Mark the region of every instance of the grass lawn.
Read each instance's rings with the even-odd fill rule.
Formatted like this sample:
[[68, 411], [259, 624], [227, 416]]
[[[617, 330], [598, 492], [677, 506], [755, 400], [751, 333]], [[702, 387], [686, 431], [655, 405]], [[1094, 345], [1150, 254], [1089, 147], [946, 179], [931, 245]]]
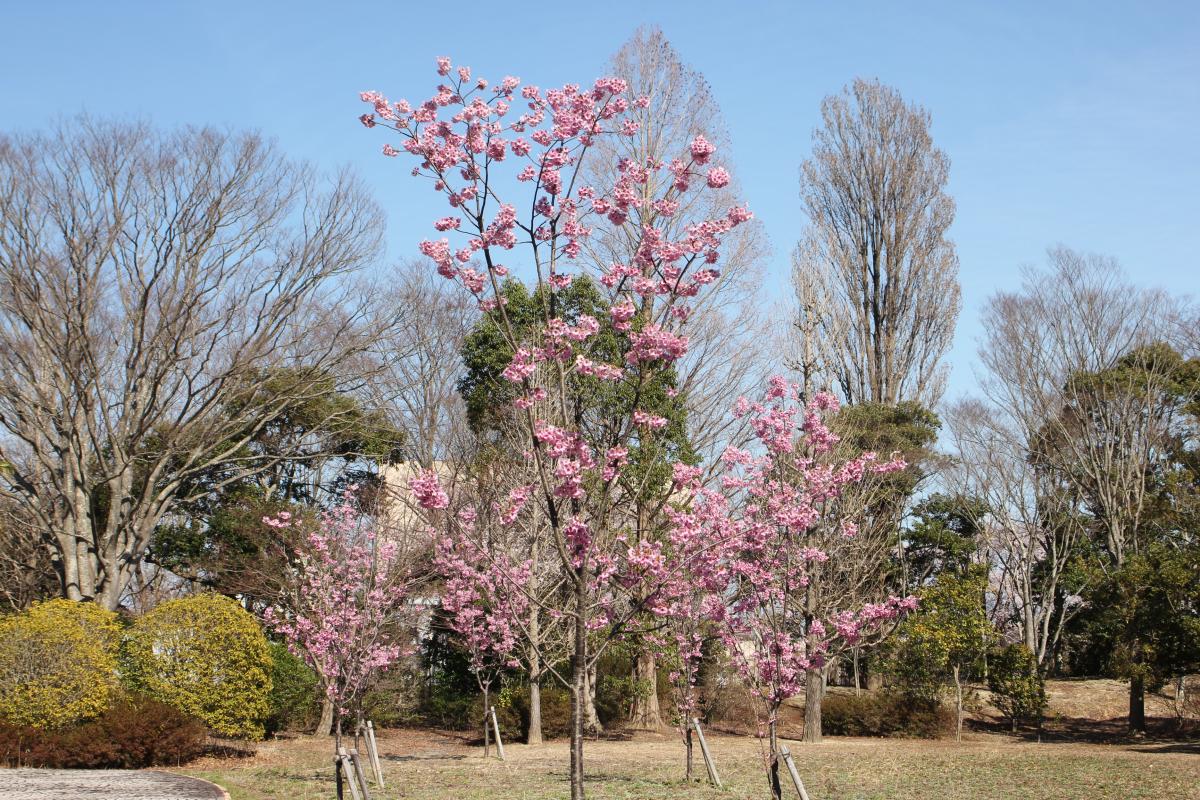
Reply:
[[[821, 745], [789, 744], [812, 800], [989, 800], [1200, 799], [1200, 747], [1193, 745], [1148, 744], [1144, 745], [1034, 744], [994, 735], [973, 734], [963, 742], [834, 738]], [[373, 792], [374, 800], [546, 800], [568, 797], [565, 775], [568, 753], [565, 741], [534, 748], [513, 744], [506, 747], [507, 762], [482, 758], [480, 747], [466, 747], [459, 738], [430, 731], [386, 731], [379, 738], [388, 789]], [[668, 736], [586, 743], [589, 798], [643, 800], [684, 797], [699, 800], [769, 797], [757, 739], [713, 734], [709, 740], [727, 789], [721, 792], [703, 783], [683, 783], [682, 746]], [[184, 771], [224, 785], [234, 800], [312, 800], [334, 797], [329, 739], [302, 738], [264, 743], [255, 755], [239, 759], [207, 759]], [[697, 747], [696, 770], [705, 774]]]

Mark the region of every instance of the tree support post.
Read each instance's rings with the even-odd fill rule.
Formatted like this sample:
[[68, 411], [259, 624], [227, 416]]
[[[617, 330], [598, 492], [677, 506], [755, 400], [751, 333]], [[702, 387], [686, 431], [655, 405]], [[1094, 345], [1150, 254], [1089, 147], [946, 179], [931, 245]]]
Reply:
[[505, 760], [504, 750], [497, 718], [495, 707], [491, 705], [490, 712], [492, 725], [494, 732], [497, 749], [499, 759], [503, 761]]
[[346, 749], [342, 746], [338, 751], [337, 765], [338, 769], [337, 773], [339, 784], [349, 784], [352, 800], [369, 800], [369, 797], [364, 797], [363, 790], [355, 765]]
[[798, 793], [800, 800], [810, 800], [799, 774], [789, 750], [786, 746], [780, 746], [780, 755], [783, 759], [787, 767], [792, 781]]
[[375, 775], [377, 785], [381, 788], [385, 788], [384, 778], [378, 751], [373, 722], [369, 721], [366, 724], [366, 739], [368, 747], [368, 751], [372, 764]]
[[715, 763], [712, 757], [698, 719], [693, 717], [692, 724], [697, 735], [701, 750], [711, 782], [718, 788], [723, 788]]
[[356, 748], [349, 751], [350, 759], [363, 794], [363, 800], [371, 800], [368, 780], [359, 753]]

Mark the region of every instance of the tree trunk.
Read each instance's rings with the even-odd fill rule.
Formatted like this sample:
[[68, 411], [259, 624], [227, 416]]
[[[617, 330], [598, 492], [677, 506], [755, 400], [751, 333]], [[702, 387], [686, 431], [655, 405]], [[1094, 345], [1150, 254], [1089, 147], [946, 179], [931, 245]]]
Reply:
[[570, 747], [570, 772], [569, 776], [571, 800], [584, 800], [583, 739], [589, 692], [587, 677], [587, 629], [584, 611], [587, 607], [586, 577], [577, 577], [577, 608], [575, 624], [572, 660], [572, 697]]
[[860, 672], [860, 647], [854, 646], [852, 653], [852, 662], [854, 691], [856, 696], [860, 695], [862, 687]]
[[[539, 648], [541, 643], [540, 610], [537, 603], [530, 603], [530, 613], [528, 625], [528, 634], [530, 645], [528, 652], [530, 688], [529, 709], [529, 720], [526, 739], [527, 745], [542, 745], [543, 735], [541, 697], [541, 685], [542, 673]], [[536, 595], [536, 584], [540, 554], [540, 537], [534, 536], [531, 545], [530, 559], [531, 567], [529, 575], [528, 591], [531, 596]]]
[[334, 704], [327, 694], [324, 693], [321, 704], [321, 714], [315, 731], [316, 735], [326, 736], [332, 733], [334, 718]]
[[690, 784], [693, 779], [693, 732], [690, 724], [685, 726], [685, 735], [684, 737], [686, 754], [685, 775], [685, 781]]
[[956, 663], [953, 668], [953, 675], [956, 693], [956, 742], [961, 742], [961, 738], [963, 723], [963, 698], [959, 667]]
[[585, 683], [585, 732], [592, 735], [597, 735], [604, 732], [604, 727], [598, 717], [595, 701], [597, 688], [597, 667], [594, 665], [585, 671], [584, 679]]
[[485, 759], [489, 756], [490, 748], [489, 709], [489, 692], [490, 684], [485, 684], [481, 686], [483, 694], [483, 731], [484, 735], [483, 739], [484, 755]]
[[821, 705], [825, 691], [825, 677], [823, 668], [808, 669], [805, 685], [805, 696], [804, 741], [810, 743], [818, 743], [822, 741]]
[[541, 706], [541, 695], [540, 676], [530, 678], [529, 713], [529, 718], [526, 741], [526, 745], [541, 745], [543, 741]]
[[636, 730], [659, 731], [663, 726], [657, 687], [657, 668], [655, 656], [643, 643], [643, 648], [638, 654], [634, 662], [633, 675], [635, 686], [640, 691], [635, 691], [630, 714], [630, 727]]
[[771, 719], [769, 723], [769, 741], [770, 759], [768, 777], [773, 800], [781, 800], [782, 794], [779, 773], [779, 751], [777, 731], [777, 720], [778, 708], [772, 711]]
[[1145, 733], [1145, 691], [1144, 678], [1137, 674], [1130, 680], [1128, 725], [1130, 732]]

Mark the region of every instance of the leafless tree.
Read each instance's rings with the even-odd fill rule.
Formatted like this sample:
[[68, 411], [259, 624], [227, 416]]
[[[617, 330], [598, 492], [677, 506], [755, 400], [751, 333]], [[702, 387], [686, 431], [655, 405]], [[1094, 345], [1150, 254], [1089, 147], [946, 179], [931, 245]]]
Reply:
[[27, 514], [52, 549], [63, 595], [115, 608], [145, 552], [157, 523], [185, 494], [211, 492], [289, 457], [289, 453], [248, 455], [244, 446], [291, 407], [330, 386], [352, 389], [374, 336], [364, 325], [368, 310], [342, 279], [374, 257], [380, 237], [380, 211], [345, 173], [325, 182], [257, 136], [191, 128], [163, 134], [146, 126], [77, 118], [46, 133], [0, 137], [0, 426], [3, 431], [3, 492]]
[[394, 287], [385, 296], [383, 305], [394, 310], [390, 324], [379, 344], [382, 366], [371, 382], [375, 405], [389, 410], [395, 425], [407, 434], [407, 458], [427, 468], [437, 461], [445, 461], [472, 448], [471, 436], [466, 424], [466, 411], [457, 386], [464, 372], [461, 350], [465, 338], [478, 319], [478, 311], [474, 303], [437, 274], [428, 263], [409, 261], [396, 266]]
[[1104, 543], [1117, 566], [1121, 565], [1144, 511], [1149, 472], [1160, 457], [1169, 423], [1159, 405], [1162, 395], [1153, 385], [1169, 378], [1160, 364], [1142, 363], [1140, 369], [1101, 382], [1087, 378], [1113, 369], [1124, 357], [1167, 336], [1174, 303], [1162, 291], [1141, 289], [1127, 280], [1114, 260], [1058, 247], [1050, 251], [1050, 271], [1027, 270], [1021, 291], [994, 295], [984, 312], [985, 339], [979, 353], [988, 377], [981, 383], [986, 396], [1009, 418], [1030, 449], [1031, 458], [1072, 482], [1097, 519], [1104, 521]]
[[[758, 387], [770, 368], [771, 344], [762, 290], [763, 266], [770, 248], [762, 225], [753, 220], [732, 230], [723, 243], [721, 277], [692, 308], [688, 324], [689, 353], [677, 367], [677, 383], [685, 399], [691, 445], [710, 462], [731, 442], [744, 442], [743, 424], [728, 413], [737, 397]], [[719, 105], [703, 75], [684, 62], [659, 28], [640, 27], [610, 60], [610, 74], [628, 81], [632, 95], [649, 97], [649, 105], [635, 116], [641, 127], [637, 136], [605, 138], [595, 145], [604, 154], [590, 161], [589, 182], [602, 186], [613, 185], [617, 161], [623, 157], [636, 163], [671, 160], [681, 144], [701, 135], [717, 147], [717, 153], [732, 154], [733, 148]], [[646, 204], [633, 211], [639, 224], [660, 227], [668, 238], [692, 223], [721, 215], [726, 209], [743, 201], [741, 188], [735, 175], [723, 190], [681, 194], [684, 204], [668, 216]], [[632, 262], [634, 244], [620, 226], [597, 225], [589, 255], [600, 266]], [[643, 187], [644, 197], [654, 197], [659, 191], [653, 178]], [[722, 164], [733, 174], [732, 164]]]
[[840, 94], [826, 97], [822, 104], [823, 126], [814, 131], [813, 156], [801, 165], [801, 192], [809, 221], [793, 258], [802, 369], [812, 379], [835, 386], [847, 402], [871, 401], [891, 404], [912, 399], [933, 408], [944, 389], [946, 367], [940, 363], [951, 344], [960, 305], [958, 262], [953, 243], [945, 237], [956, 213], [953, 200], [945, 193], [950, 161], [930, 138], [930, 114], [919, 106], [906, 103], [896, 90], [877, 81], [858, 79]]
[[942, 476], [958, 492], [983, 500], [984, 517], [972, 521], [981, 529], [979, 548], [982, 556], [994, 569], [991, 588], [993, 599], [988, 608], [994, 622], [1003, 630], [1015, 624], [1021, 640], [1041, 663], [1053, 653], [1071, 616], [1081, 608], [1078, 592], [1084, 587], [1068, 584], [1066, 569], [1084, 533], [1082, 522], [1075, 510], [1077, 502], [1071, 486], [1063, 484], [1031, 461], [1027, 441], [990, 406], [977, 400], [964, 400], [950, 405], [944, 413], [956, 457], [954, 464]]
[[983, 525], [989, 540], [989, 554], [1000, 568], [998, 608], [1010, 609], [1017, 618], [1023, 640], [1042, 664], [1054, 651], [1066, 622], [1078, 606], [1081, 587], [1064, 585], [1067, 562], [1085, 535], [1096, 535], [1117, 568], [1136, 541], [1152, 471], [1162, 457], [1170, 422], [1158, 383], [1167, 379], [1166, 370], [1152, 360], [1140, 360], [1135, 370], [1116, 370], [1122, 359], [1164, 337], [1177, 309], [1164, 293], [1131, 285], [1113, 260], [1058, 247], [1049, 252], [1049, 270], [1027, 269], [1021, 290], [994, 295], [984, 310], [981, 350], [983, 400], [961, 401], [946, 412], [958, 462], [947, 474], [960, 491], [985, 500], [989, 510]]
[[58, 583], [51, 560], [51, 551], [41, 531], [30, 524], [21, 507], [10, 499], [0, 497], [0, 603], [13, 612], [26, 608], [33, 602], [55, 594], [58, 589]]
[[[688, 325], [689, 353], [677, 366], [676, 382], [686, 407], [689, 444], [712, 466], [724, 445], [744, 439], [744, 422], [728, 413], [738, 395], [749, 392], [763, 377], [767, 338], [760, 299], [761, 261], [767, 252], [762, 226], [753, 221], [735, 229], [723, 244], [723, 274], [703, 299], [692, 307]], [[731, 153], [730, 140], [715, 98], [702, 75], [684, 62], [659, 28], [642, 27], [612, 56], [609, 73], [628, 82], [632, 95], [649, 97], [649, 105], [635, 114], [640, 126], [637, 136], [605, 138], [595, 146], [605, 153], [591, 161], [590, 183], [608, 186], [617, 180], [616, 166], [622, 157], [638, 164], [670, 160], [681, 144], [702, 135], [724, 153]], [[680, 208], [668, 215], [646, 203], [632, 212], [639, 224], [661, 228], [668, 237], [688, 225], [714, 216], [739, 201], [740, 189], [734, 179], [723, 191], [686, 194]], [[633, 262], [637, 244], [623, 227], [598, 223], [588, 256], [599, 266]], [[652, 689], [637, 694], [629, 718], [634, 728], [654, 730], [664, 726], [656, 692]], [[651, 536], [666, 498], [654, 498], [630, 510], [634, 525], [643, 536]], [[635, 660], [634, 678], [644, 687], [656, 686], [654, 656], [643, 647]], [[660, 194], [656, 175], [642, 188], [646, 199]], [[645, 494], [635, 492], [631, 496], [645, 501]]]

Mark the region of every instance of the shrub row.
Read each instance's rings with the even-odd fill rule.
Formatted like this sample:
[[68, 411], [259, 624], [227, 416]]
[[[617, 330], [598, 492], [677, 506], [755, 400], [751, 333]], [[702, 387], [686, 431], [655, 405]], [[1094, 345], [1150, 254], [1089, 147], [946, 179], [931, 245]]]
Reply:
[[[263, 737], [267, 721], [273, 726], [287, 725], [311, 709], [316, 682], [303, 664], [278, 648], [273, 652], [257, 621], [233, 599], [215, 594], [203, 594], [163, 603], [123, 630], [117, 615], [93, 604], [59, 600], [36, 604], [25, 612], [0, 619], [0, 720], [10, 732], [36, 728], [52, 751], [51, 732], [63, 731], [62, 736], [87, 736], [86, 723], [111, 726], [120, 690], [163, 703], [221, 736], [254, 739]], [[273, 693], [273, 676], [280, 677], [279, 691]]]
[[204, 724], [167, 704], [147, 698], [120, 698], [110, 705], [96, 720], [49, 730], [0, 722], [0, 763], [10, 767], [77, 768], [114, 768], [131, 769], [182, 764], [200, 755], [205, 747], [206, 733]]
[[883, 692], [870, 692], [858, 695], [837, 693], [826, 695], [822, 705], [822, 725], [824, 734], [847, 736], [874, 736], [916, 738], [936, 738], [953, 732], [955, 725], [954, 711], [936, 702], [917, 701], [897, 693]]

